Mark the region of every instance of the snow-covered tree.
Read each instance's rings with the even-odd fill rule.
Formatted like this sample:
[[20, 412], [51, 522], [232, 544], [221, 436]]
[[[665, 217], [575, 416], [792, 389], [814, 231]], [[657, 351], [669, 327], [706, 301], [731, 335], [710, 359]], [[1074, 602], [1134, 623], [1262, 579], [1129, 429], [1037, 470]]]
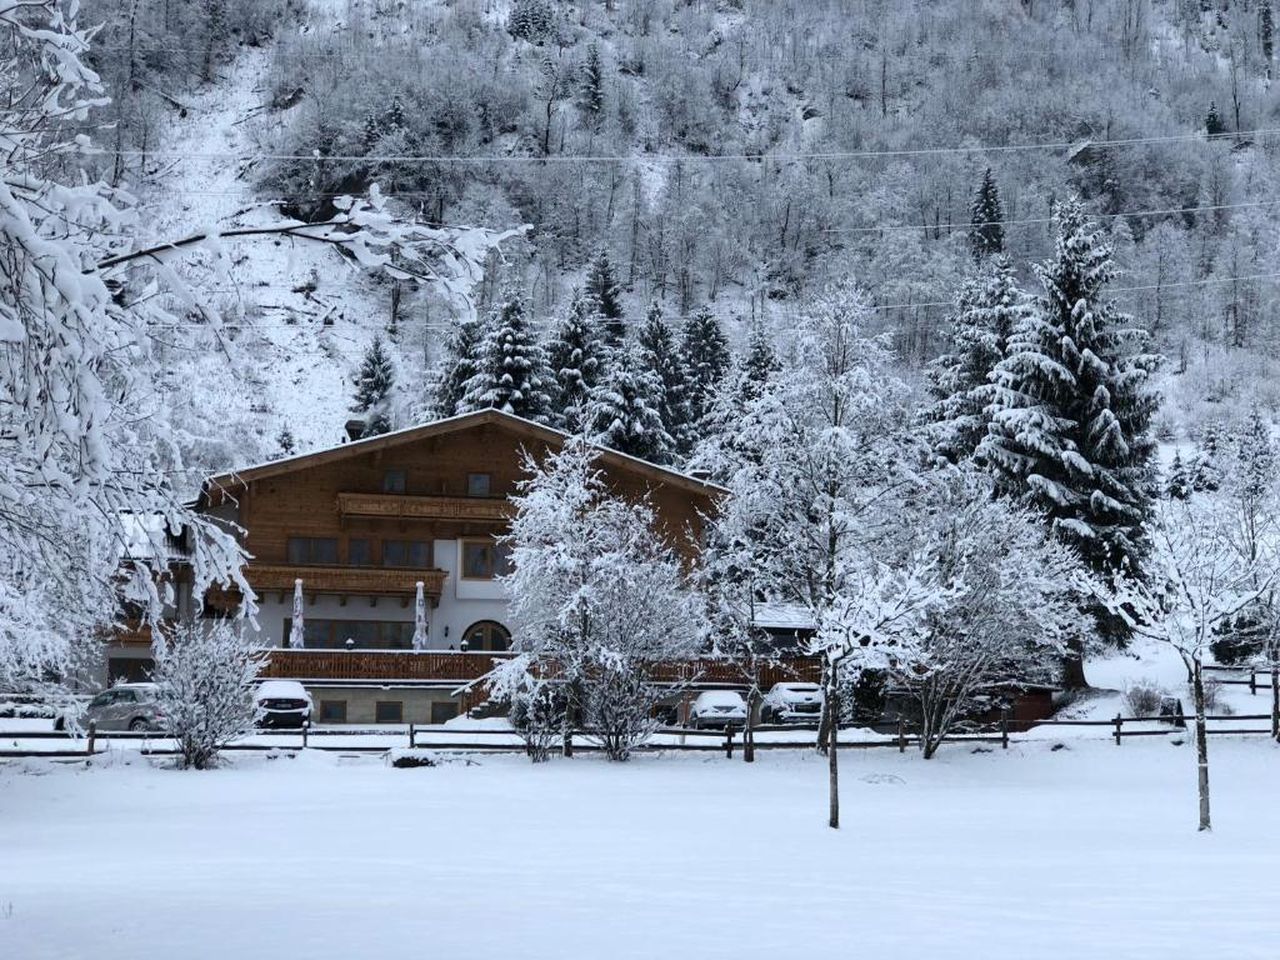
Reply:
[[464, 401], [466, 396], [467, 385], [479, 370], [480, 357], [485, 338], [485, 325], [479, 318], [471, 317], [459, 323], [445, 343], [445, 354], [437, 368], [432, 399], [435, 414], [442, 417], [448, 417], [465, 411]]
[[510, 724], [525, 743], [527, 753], [533, 763], [545, 762], [550, 759], [552, 747], [561, 735], [565, 719], [565, 705], [560, 684], [543, 675], [531, 654], [523, 653], [499, 662], [485, 678], [490, 700], [507, 706]]
[[549, 0], [515, 0], [508, 15], [507, 28], [512, 37], [540, 45], [552, 37], [555, 31], [555, 9]]
[[665, 428], [661, 412], [664, 396], [662, 383], [657, 374], [645, 368], [633, 349], [624, 349], [613, 355], [612, 364], [605, 377], [590, 394], [587, 410], [587, 421], [592, 438], [603, 446], [659, 464], [670, 463], [676, 444]]
[[510, 535], [512, 571], [503, 581], [510, 594], [516, 652], [528, 656], [530, 670], [545, 665], [566, 690], [565, 730], [581, 710], [588, 726], [596, 730], [609, 759], [622, 760], [655, 727], [652, 712], [663, 693], [648, 680], [647, 666], [691, 653], [700, 635], [700, 605], [685, 584], [679, 561], [660, 536], [652, 507], [646, 502], [629, 502], [613, 494], [595, 464], [594, 448], [582, 438], [572, 438], [542, 462], [524, 461], [530, 476], [519, 485]]
[[1215, 421], [1209, 421], [1204, 427], [1193, 458], [1189, 466], [1193, 491], [1210, 492], [1218, 490], [1222, 481], [1223, 468], [1222, 425]]
[[688, 411], [688, 438], [681, 438], [686, 448], [692, 446], [703, 419], [710, 411], [718, 391], [731, 368], [732, 356], [719, 321], [709, 308], [704, 306], [693, 313], [685, 322], [681, 340], [681, 363], [686, 373], [686, 400]]
[[551, 397], [555, 381], [541, 345], [526, 317], [523, 301], [517, 296], [509, 296], [491, 319], [480, 353], [476, 372], [468, 381], [460, 412], [494, 408], [541, 423], [551, 423], [555, 417]]
[[596, 312], [603, 318], [605, 335], [609, 347], [617, 349], [626, 338], [626, 325], [622, 300], [622, 290], [607, 252], [602, 250], [591, 263], [586, 277], [585, 294], [595, 301]]
[[1165, 481], [1165, 496], [1171, 499], [1185, 499], [1192, 494], [1193, 488], [1191, 470], [1187, 462], [1183, 459], [1179, 450], [1175, 450]]
[[951, 320], [951, 350], [932, 363], [929, 371], [931, 392], [937, 400], [927, 415], [932, 422], [930, 430], [935, 455], [954, 463], [972, 456], [987, 433], [990, 416], [987, 409], [993, 398], [994, 389], [990, 379], [995, 368], [1004, 358], [1009, 337], [1029, 313], [1028, 299], [1018, 287], [1009, 260], [997, 253], [985, 261], [974, 274], [967, 277], [957, 294]]
[[1278, 571], [1273, 550], [1253, 562], [1240, 550], [1237, 535], [1238, 516], [1226, 497], [1197, 495], [1187, 499], [1161, 501], [1156, 507], [1152, 532], [1152, 547], [1145, 584], [1129, 578], [1119, 578], [1108, 603], [1116, 614], [1125, 618], [1136, 632], [1170, 646], [1184, 662], [1190, 680], [1194, 710], [1200, 831], [1211, 829], [1204, 662], [1218, 626], [1260, 600], [1272, 588]]
[[157, 699], [166, 732], [177, 741], [182, 768], [206, 769], [214, 763], [221, 748], [252, 729], [256, 717], [255, 684], [267, 660], [245, 620], [216, 619], [205, 622], [186, 623], [174, 635], [157, 639], [153, 677], [158, 686]]
[[660, 305], [656, 302], [651, 305], [646, 320], [636, 336], [637, 358], [641, 369], [656, 376], [660, 389], [656, 400], [663, 428], [676, 444], [684, 434], [688, 420], [686, 396], [686, 374], [683, 364], [683, 357], [674, 332], [664, 317]]
[[175, 590], [168, 571], [173, 535], [186, 532], [194, 590], [201, 592], [216, 580], [249, 591], [239, 572], [243, 556], [233, 538], [189, 508], [172, 482], [183, 466], [167, 428], [168, 410], [153, 386], [161, 377], [152, 336], [173, 319], [136, 257], [118, 254], [136, 225], [136, 216], [108, 186], [83, 173], [92, 108], [106, 102], [97, 75], [83, 64], [93, 31], [78, 27], [73, 6], [49, 0], [0, 3], [0, 85], [8, 92], [0, 101], [0, 688], [26, 687], [101, 658], [100, 632], [117, 621], [123, 600], [155, 618]]
[[391, 404], [395, 381], [394, 367], [380, 336], [375, 336], [365, 354], [355, 382], [356, 388], [352, 412], [362, 415], [364, 422], [362, 437], [370, 437], [389, 432], [392, 428], [391, 417]]
[[924, 758], [932, 757], [956, 723], [1021, 683], [1053, 683], [1057, 680], [1058, 660], [1077, 625], [1083, 573], [1073, 552], [1048, 534], [1036, 515], [992, 494], [987, 478], [963, 470], [943, 472], [932, 478], [901, 519], [911, 533], [909, 543], [928, 563], [923, 580], [933, 585], [935, 599], [919, 624], [909, 650], [887, 668], [893, 684], [908, 692], [919, 707], [921, 719], [920, 745]]
[[987, 168], [976, 192], [972, 205], [969, 238], [970, 248], [975, 259], [981, 260], [989, 256], [1004, 253], [1003, 209], [998, 190], [991, 168]]
[[556, 425], [570, 432], [577, 432], [583, 428], [589, 397], [609, 368], [608, 351], [602, 338], [601, 321], [594, 307], [594, 300], [575, 291], [567, 316], [553, 331], [547, 347], [548, 361], [557, 385], [556, 402]]
[[581, 69], [581, 77], [579, 89], [579, 105], [588, 119], [588, 125], [594, 129], [598, 128], [603, 119], [605, 107], [604, 73], [598, 44], [592, 43], [588, 45], [586, 56]]
[[[1148, 382], [1159, 358], [1143, 353], [1148, 336], [1106, 298], [1104, 288], [1115, 272], [1109, 242], [1089, 223], [1077, 199], [1060, 201], [1055, 210], [1057, 235], [1055, 255], [1035, 270], [1046, 293], [1009, 336], [1005, 358], [996, 366], [990, 428], [976, 456], [993, 472], [1002, 491], [1023, 499], [1045, 515], [1055, 533], [1074, 548], [1095, 571], [1121, 570], [1139, 575], [1147, 545], [1146, 524], [1156, 486], [1151, 420], [1160, 400]], [[1108, 617], [1099, 624], [1109, 630], [1113, 625]]]

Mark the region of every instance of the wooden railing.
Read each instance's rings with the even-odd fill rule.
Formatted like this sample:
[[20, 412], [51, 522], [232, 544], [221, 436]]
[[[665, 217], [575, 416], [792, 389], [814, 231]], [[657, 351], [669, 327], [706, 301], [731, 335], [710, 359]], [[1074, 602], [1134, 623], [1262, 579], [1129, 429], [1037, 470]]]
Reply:
[[292, 592], [296, 580], [302, 579], [304, 592], [311, 593], [410, 596], [416, 592], [416, 584], [420, 581], [424, 583], [424, 592], [429, 598], [437, 599], [441, 596], [447, 571], [435, 569], [352, 567], [251, 563], [245, 566], [244, 574], [255, 591], [277, 590]]
[[[465, 683], [479, 679], [492, 669], [494, 659], [510, 657], [510, 653], [487, 652], [273, 649], [265, 676], [304, 680], [398, 681], [445, 681]], [[749, 678], [740, 665], [723, 659], [695, 658], [690, 660], [653, 663], [649, 671], [651, 678], [658, 683], [720, 684], [745, 686]], [[761, 668], [760, 684], [764, 690], [779, 682], [818, 682], [822, 666], [817, 658], [798, 657], [785, 659]]]
[[505, 523], [511, 518], [512, 506], [506, 499], [439, 496], [416, 496], [393, 494], [339, 493], [336, 498], [339, 514], [350, 517], [470, 521]]

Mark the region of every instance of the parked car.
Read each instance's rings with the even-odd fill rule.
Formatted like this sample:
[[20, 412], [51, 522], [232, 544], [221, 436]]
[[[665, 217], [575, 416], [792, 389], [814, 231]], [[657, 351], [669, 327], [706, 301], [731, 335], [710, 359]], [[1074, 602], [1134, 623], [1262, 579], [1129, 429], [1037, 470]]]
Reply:
[[64, 712], [55, 719], [55, 729], [64, 730], [74, 718], [84, 728], [92, 721], [98, 730], [128, 730], [138, 732], [156, 732], [164, 729], [164, 716], [156, 700], [156, 685], [152, 683], [129, 683], [117, 685], [94, 696], [76, 719]]
[[696, 698], [690, 708], [688, 725], [696, 729], [738, 727], [745, 726], [747, 718], [747, 705], [741, 695], [732, 691], [705, 691]]
[[257, 722], [260, 727], [299, 728], [310, 721], [313, 707], [312, 698], [300, 682], [288, 680], [266, 680], [261, 683], [256, 694], [256, 702], [260, 710]]
[[763, 698], [761, 709], [761, 722], [768, 724], [818, 724], [824, 699], [823, 689], [817, 684], [809, 683], [776, 683]]

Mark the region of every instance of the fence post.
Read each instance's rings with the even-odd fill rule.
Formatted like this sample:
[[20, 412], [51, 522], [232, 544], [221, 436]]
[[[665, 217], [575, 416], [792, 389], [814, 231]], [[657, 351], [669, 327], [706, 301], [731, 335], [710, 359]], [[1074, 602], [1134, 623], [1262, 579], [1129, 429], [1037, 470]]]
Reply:
[[565, 732], [562, 747], [562, 756], [566, 758], [573, 758], [573, 731], [570, 729]]
[[309, 720], [304, 720], [301, 729], [302, 749], [307, 749], [308, 745], [308, 738], [310, 722]]
[[1009, 740], [1009, 712], [1007, 708], [1001, 710], [1000, 724], [1002, 749], [1008, 750]]
[[733, 738], [734, 732], [732, 726], [726, 726], [726, 739], [725, 741], [726, 757], [731, 760], [733, 756]]
[[96, 721], [90, 721], [88, 726], [87, 743], [87, 755], [92, 756], [95, 751], [96, 727]]
[[1121, 745], [1122, 733], [1122, 727], [1123, 719], [1121, 714], [1117, 713], [1114, 722], [1115, 727], [1114, 734], [1115, 743], [1117, 746]]
[[415, 724], [411, 721], [408, 726], [408, 746], [410, 750], [415, 749]]
[[1256, 674], [1256, 670], [1251, 666], [1249, 676], [1249, 686], [1251, 695], [1256, 695], [1257, 691]]
[[899, 753], [905, 753], [906, 746], [905, 721], [901, 716], [898, 720], [897, 738]]

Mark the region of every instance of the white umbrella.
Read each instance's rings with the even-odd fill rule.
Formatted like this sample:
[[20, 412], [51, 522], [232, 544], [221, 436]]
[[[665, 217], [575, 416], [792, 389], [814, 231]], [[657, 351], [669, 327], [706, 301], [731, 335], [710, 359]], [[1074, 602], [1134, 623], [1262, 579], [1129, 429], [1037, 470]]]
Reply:
[[420, 650], [426, 648], [428, 640], [428, 632], [425, 599], [424, 594], [424, 584], [421, 580], [416, 583], [415, 617], [415, 627], [412, 639], [413, 649]]
[[293, 601], [292, 622], [289, 637], [289, 647], [294, 648], [302, 648], [305, 644], [304, 601], [303, 590], [303, 582], [300, 578], [295, 580], [295, 585]]

